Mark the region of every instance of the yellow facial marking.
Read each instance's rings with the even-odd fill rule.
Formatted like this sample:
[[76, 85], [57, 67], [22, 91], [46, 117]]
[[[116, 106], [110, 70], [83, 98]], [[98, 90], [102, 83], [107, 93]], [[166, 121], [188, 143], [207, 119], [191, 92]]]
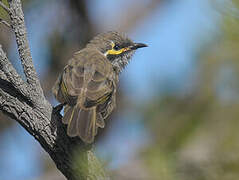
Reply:
[[115, 43], [112, 42], [111, 46], [112, 44], [112, 49], [107, 51], [105, 54], [106, 56], [110, 54], [111, 55], [118, 55], [129, 50], [130, 50], [130, 49], [126, 47], [127, 48], [122, 48], [118, 50], [116, 50], [114, 49]]

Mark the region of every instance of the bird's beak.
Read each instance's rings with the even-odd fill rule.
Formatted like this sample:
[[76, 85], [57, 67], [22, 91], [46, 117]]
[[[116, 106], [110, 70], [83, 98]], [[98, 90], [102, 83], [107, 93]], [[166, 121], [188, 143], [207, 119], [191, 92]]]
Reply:
[[134, 45], [130, 47], [131, 50], [135, 50], [139, 48], [148, 47], [146, 44], [140, 43], [134, 43]]

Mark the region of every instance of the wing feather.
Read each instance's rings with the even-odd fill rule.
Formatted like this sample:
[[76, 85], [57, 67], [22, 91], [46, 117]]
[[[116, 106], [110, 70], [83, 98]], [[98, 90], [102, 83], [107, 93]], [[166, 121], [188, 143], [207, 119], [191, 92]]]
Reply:
[[99, 127], [103, 128], [105, 125], [104, 119], [110, 114], [113, 109], [115, 105], [115, 92], [116, 84], [118, 81], [118, 77], [114, 73], [113, 67], [103, 54], [96, 50], [88, 49], [87, 48], [74, 54], [73, 58], [68, 63], [53, 89], [53, 93], [60, 102], [66, 102], [67, 104], [64, 110], [64, 116], [62, 120], [64, 124], [67, 124], [67, 134], [71, 137], [79, 136], [83, 141], [88, 143], [92, 143], [97, 132], [97, 128]]
[[[102, 98], [109, 94], [113, 89], [112, 85], [114, 80], [113, 77], [113, 68], [111, 64], [104, 55], [97, 51], [89, 50], [86, 49], [78, 53], [75, 53], [74, 57], [70, 60], [68, 65], [65, 69], [63, 75], [63, 80], [67, 90], [67, 94], [71, 96], [77, 96], [78, 100], [76, 101], [81, 101], [81, 103], [78, 102], [82, 108], [87, 108], [83, 106], [86, 104], [88, 100], [98, 102], [102, 100]], [[98, 104], [94, 104], [95, 107]]]

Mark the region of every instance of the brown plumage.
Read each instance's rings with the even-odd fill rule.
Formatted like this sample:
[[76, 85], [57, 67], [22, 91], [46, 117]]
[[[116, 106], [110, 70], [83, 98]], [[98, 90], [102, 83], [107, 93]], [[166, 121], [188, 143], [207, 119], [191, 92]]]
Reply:
[[[53, 88], [53, 94], [60, 103], [66, 104], [63, 117], [62, 122], [67, 125], [67, 134], [71, 137], [79, 136], [85, 143], [92, 143], [97, 132], [97, 127], [104, 128], [105, 124], [104, 121], [113, 110], [115, 106], [116, 92], [119, 74], [124, 67], [128, 62], [135, 49], [147, 46], [143, 44], [136, 44], [121, 34], [116, 32], [108, 32], [108, 33], [97, 35], [87, 46], [87, 47], [78, 52], [76, 52], [65, 67], [62, 73], [57, 80]], [[117, 50], [115, 47], [117, 43]]]

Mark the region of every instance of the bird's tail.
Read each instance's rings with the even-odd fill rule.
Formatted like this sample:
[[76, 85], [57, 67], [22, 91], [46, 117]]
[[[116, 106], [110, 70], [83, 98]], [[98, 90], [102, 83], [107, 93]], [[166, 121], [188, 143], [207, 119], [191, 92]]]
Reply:
[[67, 132], [68, 136], [72, 137], [79, 136], [84, 142], [88, 143], [92, 143], [94, 140], [94, 138], [97, 133], [97, 129], [96, 118], [97, 118], [96, 111], [96, 107], [92, 107], [92, 108], [86, 110], [84, 109], [80, 109], [80, 107], [78, 105], [72, 106], [67, 105], [65, 108], [64, 116], [62, 120], [62, 121], [64, 124], [68, 124], [67, 127]]

